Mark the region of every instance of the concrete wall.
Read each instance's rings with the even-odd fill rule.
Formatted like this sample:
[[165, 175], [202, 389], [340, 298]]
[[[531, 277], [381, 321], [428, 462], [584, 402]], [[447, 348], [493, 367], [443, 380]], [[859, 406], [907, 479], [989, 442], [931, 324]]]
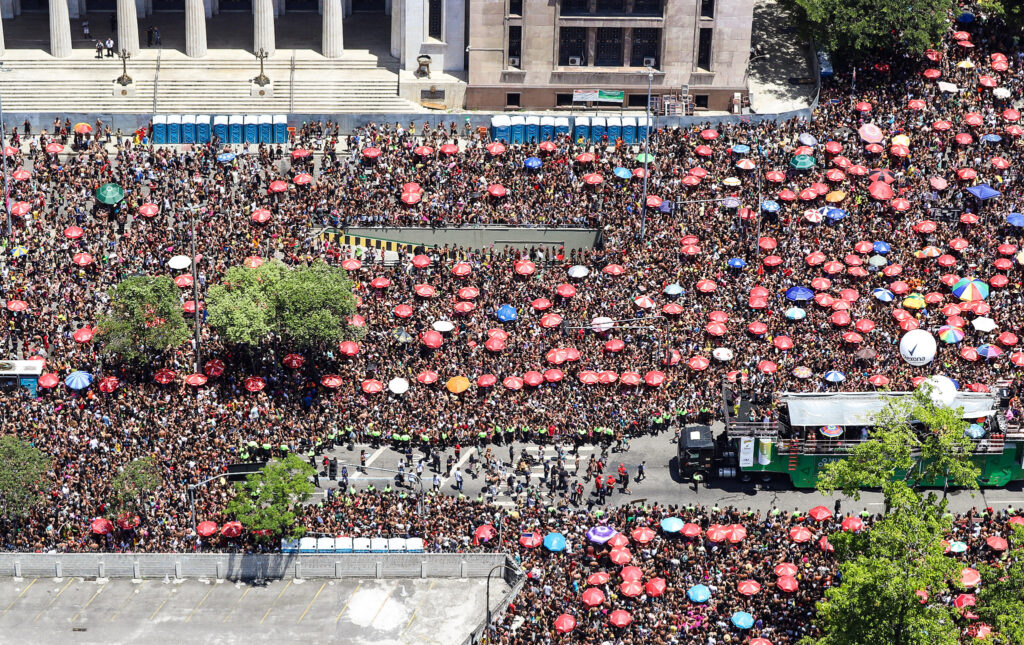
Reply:
[[534, 246], [565, 246], [566, 250], [594, 248], [599, 236], [599, 231], [595, 229], [565, 228], [531, 228], [496, 226], [482, 226], [465, 228], [419, 228], [397, 227], [350, 227], [345, 229], [345, 233], [352, 236], [369, 237], [410, 244], [420, 244], [430, 247], [449, 245], [456, 245], [471, 248], [487, 248], [493, 246], [497, 251], [506, 247], [523, 248]]

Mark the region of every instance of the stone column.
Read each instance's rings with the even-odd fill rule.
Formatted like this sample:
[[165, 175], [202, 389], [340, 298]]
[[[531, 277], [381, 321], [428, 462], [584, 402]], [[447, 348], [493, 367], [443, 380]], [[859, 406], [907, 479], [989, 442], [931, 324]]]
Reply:
[[275, 53], [274, 9], [273, 0], [253, 0], [254, 22], [254, 53], [262, 49], [271, 55]]
[[133, 57], [139, 53], [139, 43], [138, 22], [136, 10], [136, 4], [134, 0], [117, 0], [117, 45], [118, 51], [123, 50]]
[[186, 0], [186, 55], [195, 58], [204, 57], [207, 53], [206, 12], [203, 0]]
[[3, 29], [2, 25], [2, 21], [0, 21], [0, 55], [3, 55], [5, 52], [5, 43]]
[[71, 41], [70, 23], [67, 0], [49, 0], [49, 19], [51, 55], [57, 58], [65, 58], [70, 56], [72, 48]]
[[344, 51], [343, 42], [343, 30], [342, 5], [341, 0], [323, 0], [322, 30], [322, 54], [328, 58], [338, 58], [342, 56]]

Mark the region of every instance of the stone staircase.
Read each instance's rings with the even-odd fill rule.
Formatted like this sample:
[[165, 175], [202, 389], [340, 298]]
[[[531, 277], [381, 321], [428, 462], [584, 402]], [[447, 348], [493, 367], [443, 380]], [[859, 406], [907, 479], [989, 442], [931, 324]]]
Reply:
[[56, 60], [36, 51], [35, 57], [14, 58], [5, 54], [0, 70], [0, 92], [5, 113], [57, 112], [99, 114], [129, 113], [179, 113], [200, 114], [251, 113], [291, 113], [322, 114], [362, 112], [419, 112], [421, 107], [398, 97], [398, 74], [393, 61], [384, 62], [366, 52], [348, 51], [343, 59], [330, 60], [304, 52], [279, 51], [264, 64], [265, 73], [272, 80], [272, 96], [252, 97], [250, 80], [258, 74], [259, 66], [250, 54], [236, 51], [212, 51], [202, 62], [165, 50], [160, 57], [149, 51], [128, 63], [128, 72], [132, 79], [133, 95], [115, 95], [113, 90], [121, 88], [114, 81], [121, 73], [120, 59], [96, 59], [77, 49], [73, 58]]

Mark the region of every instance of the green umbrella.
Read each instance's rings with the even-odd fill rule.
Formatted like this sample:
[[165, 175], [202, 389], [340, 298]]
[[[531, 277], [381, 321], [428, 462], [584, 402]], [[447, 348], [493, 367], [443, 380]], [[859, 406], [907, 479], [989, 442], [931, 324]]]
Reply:
[[810, 155], [798, 155], [791, 159], [790, 164], [791, 167], [798, 170], [804, 170], [812, 168], [817, 165], [814, 157]]
[[648, 153], [641, 153], [636, 156], [636, 161], [640, 163], [650, 163], [654, 161], [654, 156]]
[[116, 204], [124, 198], [124, 190], [116, 184], [108, 183], [101, 186], [96, 192], [96, 197], [102, 204], [112, 205]]

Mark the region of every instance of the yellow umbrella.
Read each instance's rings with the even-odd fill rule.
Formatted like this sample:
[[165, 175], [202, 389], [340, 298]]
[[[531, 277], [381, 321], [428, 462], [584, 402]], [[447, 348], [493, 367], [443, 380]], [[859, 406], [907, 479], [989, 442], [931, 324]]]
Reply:
[[843, 191], [837, 191], [830, 191], [825, 197], [826, 201], [830, 203], [837, 203], [842, 201], [846, 197], [846, 193]]
[[910, 146], [910, 137], [904, 134], [899, 134], [901, 135], [894, 136], [891, 141], [892, 145], [897, 145]]
[[451, 393], [459, 394], [466, 391], [470, 387], [470, 383], [469, 379], [463, 376], [458, 376], [447, 380], [446, 387]]
[[902, 304], [904, 308], [911, 309], [925, 309], [926, 303], [922, 295], [918, 293], [913, 293], [904, 299]]
[[724, 179], [722, 183], [727, 186], [737, 186], [741, 185], [741, 180], [736, 177], [729, 177]]
[[972, 69], [976, 66], [969, 60], [963, 60], [957, 63], [957, 67], [963, 69]]

